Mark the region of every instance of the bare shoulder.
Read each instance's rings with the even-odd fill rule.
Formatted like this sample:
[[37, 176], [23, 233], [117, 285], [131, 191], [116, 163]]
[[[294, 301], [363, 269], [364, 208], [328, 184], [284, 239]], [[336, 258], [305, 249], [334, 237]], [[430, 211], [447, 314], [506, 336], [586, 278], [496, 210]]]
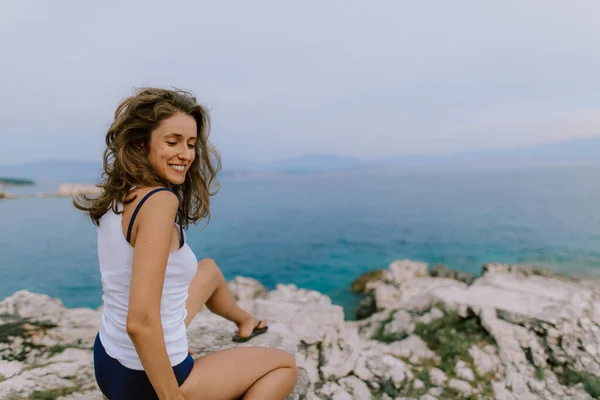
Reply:
[[[179, 200], [173, 192], [169, 190], [161, 190], [154, 193], [147, 198], [140, 210], [138, 218], [145, 216], [155, 216], [160, 214], [175, 215], [179, 206]], [[135, 197], [135, 199], [130, 206], [135, 207], [148, 194], [157, 189], [161, 189], [161, 187], [145, 187], [133, 190], [130, 195]]]
[[[133, 204], [139, 203], [145, 196], [154, 191], [158, 189], [168, 189], [160, 186], [156, 186], [154, 187], [143, 187], [137, 188], [132, 190], [127, 197], [127, 199], [134, 199]], [[161, 199], [158, 201], [167, 202], [174, 202], [178, 205], [179, 201], [176, 195], [170, 190], [159, 190], [151, 195], [146, 201], [147, 202], [151, 199]]]

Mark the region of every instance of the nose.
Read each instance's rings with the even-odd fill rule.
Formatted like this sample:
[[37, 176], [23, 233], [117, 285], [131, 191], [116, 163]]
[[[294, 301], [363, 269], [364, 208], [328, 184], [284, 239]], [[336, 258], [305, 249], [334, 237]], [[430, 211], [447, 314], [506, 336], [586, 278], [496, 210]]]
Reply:
[[187, 148], [178, 154], [179, 159], [186, 161], [190, 161], [193, 158], [194, 154], [194, 149], [190, 149], [186, 147]]

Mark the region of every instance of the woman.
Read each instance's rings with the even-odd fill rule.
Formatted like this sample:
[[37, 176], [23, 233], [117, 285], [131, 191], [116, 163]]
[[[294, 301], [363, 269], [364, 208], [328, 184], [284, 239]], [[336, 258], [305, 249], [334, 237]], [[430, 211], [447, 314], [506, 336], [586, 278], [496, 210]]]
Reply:
[[232, 340], [242, 342], [267, 331], [266, 321], [259, 321], [237, 305], [218, 266], [209, 258], [199, 262], [186, 242], [184, 231], [188, 224], [210, 216], [209, 198], [220, 164], [219, 157], [208, 141], [209, 115], [189, 92], [144, 88], [122, 102], [116, 110], [115, 119], [107, 133], [101, 196], [92, 199], [82, 196], [74, 202], [76, 207], [87, 212], [98, 228], [98, 251], [103, 290], [103, 309], [101, 326], [94, 345], [94, 364], [97, 383], [105, 396], [112, 400], [155, 399], [285, 399], [292, 390], [297, 378], [297, 368], [293, 357], [283, 350], [260, 347], [230, 348], [194, 360], [189, 353], [186, 328], [205, 303], [209, 310], [235, 323], [239, 330]]

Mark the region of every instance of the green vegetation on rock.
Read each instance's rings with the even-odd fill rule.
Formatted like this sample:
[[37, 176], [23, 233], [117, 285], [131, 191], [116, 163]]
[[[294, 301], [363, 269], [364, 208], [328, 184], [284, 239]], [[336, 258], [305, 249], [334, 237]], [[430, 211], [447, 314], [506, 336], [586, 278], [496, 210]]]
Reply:
[[373, 270], [365, 273], [355, 279], [351, 285], [351, 291], [358, 293], [363, 293], [366, 289], [366, 285], [370, 282], [378, 281], [382, 279], [384, 271], [382, 270]]
[[385, 327], [393, 320], [394, 316], [397, 311], [395, 310], [390, 313], [390, 314], [381, 324], [371, 339], [386, 343], [390, 343], [402, 340], [409, 336], [405, 333], [385, 333]]
[[433, 351], [440, 357], [440, 363], [432, 366], [433, 360], [429, 360], [423, 364], [424, 370], [416, 376], [425, 383], [425, 387], [429, 388], [431, 384], [428, 371], [435, 366], [442, 370], [449, 379], [455, 378], [460, 379], [457, 375], [456, 366], [458, 361], [463, 360], [474, 373], [475, 381], [470, 383], [477, 391], [477, 395], [467, 396], [451, 388], [446, 388], [439, 399], [473, 399], [482, 397], [487, 398], [493, 398], [493, 388], [491, 384], [495, 378], [493, 373], [480, 375], [469, 352], [473, 345], [481, 347], [489, 344], [496, 346], [494, 339], [482, 326], [478, 317], [473, 315], [463, 318], [456, 311], [446, 310], [444, 306], [438, 304], [437, 307], [444, 311], [444, 316], [429, 323], [418, 323], [415, 329], [415, 334], [419, 336], [428, 346]]
[[488, 344], [495, 345], [495, 341], [481, 325], [479, 318], [473, 315], [463, 319], [456, 311], [445, 311], [444, 316], [428, 324], [418, 323], [415, 329], [415, 334], [421, 337], [431, 350], [438, 354], [441, 359], [440, 369], [445, 372], [448, 376], [452, 377], [456, 376], [456, 361], [463, 360], [472, 366], [473, 362], [469, 349], [474, 345], [482, 346]]
[[21, 352], [17, 353], [9, 347], [0, 351], [0, 355], [4, 360], [11, 361], [25, 361], [30, 351], [35, 350], [42, 352], [47, 351], [47, 347], [39, 344], [34, 344], [30, 338], [35, 334], [44, 333], [57, 326], [53, 324], [36, 321], [30, 321], [25, 319], [15, 322], [7, 322], [0, 324], [0, 343], [10, 344], [12, 342], [11, 338], [18, 337], [23, 338], [23, 342], [20, 347]]
[[33, 180], [21, 178], [14, 178], [0, 177], [0, 184], [9, 185], [34, 185], [35, 183]]
[[34, 391], [31, 396], [31, 399], [38, 400], [54, 400], [60, 397], [69, 395], [78, 391], [81, 390], [81, 387], [64, 387], [50, 390], [40, 391]]
[[536, 379], [542, 381], [546, 378], [545, 377], [544, 371], [542, 368], [536, 367], [535, 376]]
[[28, 397], [24, 397], [20, 395], [16, 394], [11, 395], [5, 400], [55, 400], [61, 397], [85, 390], [84, 386], [78, 385], [77, 386], [65, 387], [46, 390], [36, 390], [31, 393]]
[[564, 368], [563, 373], [557, 373], [558, 381], [563, 385], [572, 386], [581, 383], [583, 384], [585, 390], [595, 399], [600, 398], [600, 378], [589, 373], [584, 371], [584, 372], [572, 370], [568, 368]]

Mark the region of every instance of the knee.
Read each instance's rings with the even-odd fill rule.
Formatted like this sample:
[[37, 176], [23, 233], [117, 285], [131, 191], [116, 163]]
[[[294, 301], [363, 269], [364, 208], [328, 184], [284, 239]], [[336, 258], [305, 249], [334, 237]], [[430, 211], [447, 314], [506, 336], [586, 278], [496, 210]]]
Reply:
[[289, 378], [291, 382], [295, 385], [298, 379], [299, 372], [298, 369], [297, 365], [293, 357], [290, 356], [290, 362], [288, 367], [286, 367], [289, 371]]
[[295, 362], [295, 360], [291, 368], [293, 376], [294, 383], [295, 382], [296, 382], [298, 378], [299, 371], [297, 366]]
[[298, 375], [299, 373], [295, 358], [291, 354], [284, 350], [278, 348], [278, 365], [276, 368], [280, 371], [285, 373], [285, 380], [293, 386], [297, 383]]
[[284, 350], [281, 350], [282, 354], [281, 357], [282, 367], [293, 369], [296, 375], [298, 372], [296, 361], [294, 357], [291, 354]]

